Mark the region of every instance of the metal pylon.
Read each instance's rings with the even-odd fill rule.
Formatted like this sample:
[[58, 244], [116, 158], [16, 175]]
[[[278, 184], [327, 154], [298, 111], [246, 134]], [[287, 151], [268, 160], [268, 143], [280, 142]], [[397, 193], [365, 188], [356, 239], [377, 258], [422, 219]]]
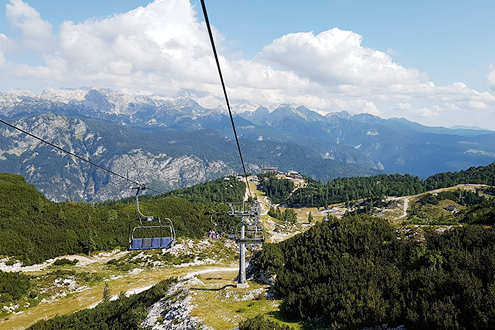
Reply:
[[[247, 282], [246, 275], [246, 265], [245, 261], [246, 249], [246, 243], [240, 243], [240, 252], [239, 271], [237, 287], [240, 288], [246, 288], [249, 286]], [[242, 221], [241, 227], [240, 238], [243, 239], [245, 238], [245, 229], [244, 218]]]
[[256, 245], [260, 245], [264, 243], [264, 239], [263, 228], [260, 222], [260, 210], [261, 210], [258, 200], [253, 203], [248, 204], [246, 203], [230, 203], [231, 209], [230, 215], [238, 217], [241, 217], [241, 222], [240, 229], [236, 236], [236, 243], [238, 243], [240, 247], [239, 271], [237, 287], [240, 288], [245, 288], [249, 286], [246, 277], [246, 246]]

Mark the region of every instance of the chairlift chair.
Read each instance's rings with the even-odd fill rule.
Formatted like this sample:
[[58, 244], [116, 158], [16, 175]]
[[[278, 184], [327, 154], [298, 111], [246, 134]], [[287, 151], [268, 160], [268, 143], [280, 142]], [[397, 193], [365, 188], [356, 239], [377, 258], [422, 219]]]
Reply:
[[241, 224], [238, 225], [238, 230], [236, 231], [235, 240], [237, 244], [245, 244], [249, 246], [260, 245], [265, 242], [264, 231], [260, 221], [261, 208], [259, 202], [255, 201], [254, 203], [230, 203], [231, 209], [230, 214], [242, 218]]
[[242, 243], [248, 245], [262, 245], [265, 241], [264, 232], [263, 228], [259, 222], [250, 222], [245, 224], [244, 235], [242, 235], [241, 230], [238, 230], [235, 237], [235, 241], [238, 245]]
[[175, 232], [172, 221], [168, 218], [155, 218], [152, 216], [146, 216], [141, 213], [139, 209], [139, 203], [138, 196], [141, 190], [145, 190], [147, 188], [144, 185], [140, 186], [130, 188], [132, 189], [137, 189], [136, 198], [137, 211], [141, 218], [137, 219], [131, 220], [129, 224], [129, 246], [128, 250], [168, 249], [172, 248], [176, 240]]

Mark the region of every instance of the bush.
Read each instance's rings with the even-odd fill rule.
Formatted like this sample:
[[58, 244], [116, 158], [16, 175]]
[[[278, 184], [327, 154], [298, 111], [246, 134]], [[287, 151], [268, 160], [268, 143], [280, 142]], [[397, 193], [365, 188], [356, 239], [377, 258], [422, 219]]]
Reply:
[[78, 262], [78, 260], [76, 259], [71, 260], [64, 258], [56, 260], [53, 264], [55, 266], [62, 266], [67, 265], [71, 266], [77, 264]]
[[266, 319], [263, 316], [259, 315], [252, 318], [247, 319], [239, 324], [239, 330], [294, 330], [291, 327], [277, 323], [277, 322]]
[[0, 299], [4, 302], [8, 302], [13, 300], [17, 300], [24, 296], [31, 287], [30, 277], [26, 275], [18, 273], [13, 273], [0, 271]]

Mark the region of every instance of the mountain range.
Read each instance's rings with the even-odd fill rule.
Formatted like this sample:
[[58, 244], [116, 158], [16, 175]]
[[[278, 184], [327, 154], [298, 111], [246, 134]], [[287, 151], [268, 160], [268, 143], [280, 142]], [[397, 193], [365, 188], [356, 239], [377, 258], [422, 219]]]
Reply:
[[[174, 98], [144, 93], [133, 93], [97, 88], [59, 89], [48, 88], [41, 94], [19, 90], [0, 93], [0, 118], [52, 143], [134, 181], [145, 183], [162, 192], [183, 187], [230, 174], [242, 173], [242, 170], [230, 120], [222, 100], [205, 93], [186, 91]], [[441, 172], [456, 171], [495, 162], [495, 132], [465, 128], [452, 129], [437, 127], [428, 127], [403, 119], [384, 119], [367, 114], [351, 115], [344, 111], [322, 115], [303, 106], [280, 105], [271, 109], [236, 100], [232, 102], [236, 127], [244, 160], [248, 171], [257, 173], [263, 165], [277, 166], [284, 171], [295, 169], [315, 179], [325, 181], [336, 177], [370, 175], [386, 172], [399, 172], [425, 177]], [[0, 126], [0, 171], [21, 174], [51, 200], [75, 200], [98, 201], [129, 196], [129, 183], [7, 126]]]

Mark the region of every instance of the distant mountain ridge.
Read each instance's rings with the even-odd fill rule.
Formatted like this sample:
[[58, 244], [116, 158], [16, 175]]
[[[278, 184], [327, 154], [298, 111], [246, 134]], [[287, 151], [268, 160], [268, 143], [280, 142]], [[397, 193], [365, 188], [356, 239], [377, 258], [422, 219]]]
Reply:
[[[146, 93], [131, 93], [99, 88], [57, 89], [48, 88], [41, 94], [24, 91], [11, 91], [0, 93], [0, 117], [50, 139], [54, 142], [112, 168], [123, 162], [145, 165], [146, 169], [129, 173], [136, 178], [138, 172], [165, 190], [175, 189], [221, 176], [240, 172], [240, 165], [234, 144], [231, 124], [222, 99], [198, 91], [186, 91], [174, 98]], [[345, 110], [322, 115], [303, 106], [281, 105], [272, 109], [252, 104], [244, 100], [232, 100], [235, 124], [249, 171], [258, 172], [261, 165], [278, 165], [281, 170], [295, 169], [318, 180], [325, 181], [336, 177], [377, 174], [381, 171], [408, 173], [424, 177], [441, 172], [462, 170], [472, 166], [486, 165], [495, 161], [495, 132], [470, 129], [451, 129], [425, 126], [402, 119], [383, 119], [367, 114], [350, 115]], [[27, 180], [52, 199], [99, 200], [122, 197], [122, 185], [85, 167], [76, 168], [69, 161], [63, 167], [54, 159], [55, 153], [45, 146], [32, 142], [4, 127], [0, 127], [0, 170], [24, 175]], [[43, 162], [53, 164], [43, 171]], [[58, 181], [57, 188], [52, 187]]]
[[[102, 120], [51, 114], [25, 116], [10, 122], [18, 127], [125, 177], [135, 182], [145, 183], [154, 189], [163, 192], [193, 185], [227, 175], [237, 174], [242, 172], [234, 141], [227, 139], [217, 131], [204, 129], [192, 131], [182, 131], [170, 129], [141, 130]], [[23, 175], [28, 183], [32, 184], [51, 200], [59, 201], [68, 200], [100, 201], [130, 196], [129, 183], [11, 128], [0, 127], [0, 171]], [[354, 175], [369, 175], [376, 172], [363, 166], [357, 165], [347, 165], [341, 162], [323, 158], [313, 151], [306, 147], [267, 141], [262, 142], [244, 141], [242, 145], [248, 171], [259, 172], [262, 164], [278, 164], [281, 169], [295, 166], [315, 175], [315, 177], [327, 180], [337, 175], [344, 176], [350, 173]]]
[[244, 114], [245, 118], [263, 127], [269, 127], [278, 131], [295, 134], [299, 137], [307, 137], [320, 141], [314, 148], [324, 155], [321, 149], [322, 141], [352, 147], [364, 156], [379, 164], [381, 168], [389, 171], [407, 173], [426, 177], [440, 172], [451, 171], [457, 171], [474, 166], [487, 165], [495, 161], [495, 132], [483, 130], [463, 129], [451, 129], [439, 127], [428, 127], [403, 119], [384, 119], [368, 114], [351, 115], [346, 112], [332, 113], [322, 116], [304, 107], [282, 106], [269, 114], [263, 109], [254, 113]]

